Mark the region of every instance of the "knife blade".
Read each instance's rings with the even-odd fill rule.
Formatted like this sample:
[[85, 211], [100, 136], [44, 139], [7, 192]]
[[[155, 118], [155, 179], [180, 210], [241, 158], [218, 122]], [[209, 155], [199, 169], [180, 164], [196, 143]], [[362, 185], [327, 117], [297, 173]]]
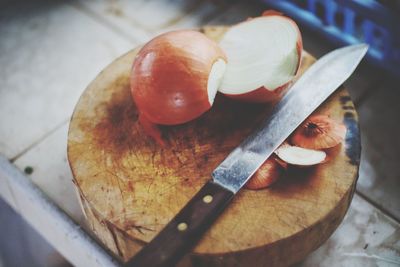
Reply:
[[270, 115], [255, 132], [248, 137], [236, 148], [226, 158], [212, 173], [212, 177], [165, 227], [156, 237], [133, 257], [125, 266], [143, 266], [150, 267], [173, 266], [180, 260], [183, 255], [199, 241], [202, 235], [216, 219], [230, 202], [236, 193], [240, 190], [263, 163], [286, 138], [325, 100], [353, 73], [368, 49], [367, 44], [360, 44], [337, 49], [327, 54], [317, 61], [303, 74], [282, 99], [273, 109]]

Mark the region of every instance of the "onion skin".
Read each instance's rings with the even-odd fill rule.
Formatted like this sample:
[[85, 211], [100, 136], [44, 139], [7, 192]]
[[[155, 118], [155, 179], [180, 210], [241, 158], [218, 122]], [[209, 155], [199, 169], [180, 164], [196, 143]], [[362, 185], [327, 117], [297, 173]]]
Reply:
[[184, 30], [165, 33], [153, 39], [144, 46], [139, 52], [134, 61], [131, 74], [131, 93], [141, 115], [145, 117], [147, 121], [157, 124], [168, 125], [174, 125], [184, 123], [194, 119], [198, 117], [211, 108], [211, 104], [208, 98], [207, 84], [210, 71], [213, 64], [219, 59], [223, 59], [226, 63], [226, 56], [220, 47], [214, 42], [201, 33], [194, 31]]
[[[246, 102], [261, 103], [266, 103], [275, 102], [279, 101], [288, 90], [289, 90], [293, 80], [295, 79], [299, 69], [301, 62], [303, 47], [302, 38], [301, 33], [296, 23], [291, 19], [283, 15], [279, 12], [274, 10], [268, 10], [263, 12], [262, 16], [279, 16], [283, 17], [292, 23], [296, 27], [298, 34], [298, 39], [296, 44], [296, 48], [298, 56], [298, 61], [295, 73], [292, 80], [275, 88], [267, 88], [263, 86], [249, 92], [241, 94], [224, 94], [233, 99], [234, 99]], [[253, 19], [254, 18], [248, 18], [246, 21]]]
[[269, 157], [263, 164], [253, 175], [247, 183], [246, 182], [245, 188], [253, 190], [258, 190], [266, 188], [273, 184], [279, 178], [280, 174], [280, 166], [274, 157]]
[[339, 144], [335, 146], [330, 148], [324, 149], [325, 153], [326, 151], [327, 156], [324, 162], [322, 163], [325, 163], [332, 160], [340, 153], [341, 149], [341, 144]]
[[334, 147], [343, 142], [346, 134], [347, 129], [345, 125], [334, 120], [325, 115], [314, 115], [311, 116], [297, 128], [294, 132], [291, 137], [291, 141], [294, 145], [309, 149], [326, 149]]
[[288, 169], [289, 164], [286, 162], [280, 159], [279, 157], [275, 156], [274, 158], [277, 163], [285, 170]]

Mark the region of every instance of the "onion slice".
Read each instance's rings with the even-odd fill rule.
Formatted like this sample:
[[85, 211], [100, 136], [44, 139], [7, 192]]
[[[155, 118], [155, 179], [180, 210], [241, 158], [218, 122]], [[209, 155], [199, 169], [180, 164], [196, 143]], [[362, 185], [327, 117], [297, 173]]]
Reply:
[[344, 124], [336, 121], [325, 115], [315, 115], [311, 116], [297, 128], [290, 138], [293, 144], [304, 148], [317, 149], [324, 149], [331, 148], [339, 144], [344, 141], [347, 129]]
[[300, 63], [302, 48], [302, 43], [300, 31], [294, 21], [275, 12], [265, 12], [263, 16], [250, 19], [231, 27], [224, 35], [219, 44], [226, 53], [228, 60], [227, 69], [220, 87], [219, 91], [224, 94], [231, 97], [247, 101], [256, 102], [267, 102], [279, 99], [288, 87], [295, 76], [299, 67]]
[[279, 158], [289, 164], [301, 166], [310, 166], [314, 165], [319, 164], [325, 161], [326, 157], [326, 153], [324, 151], [308, 149], [296, 146], [291, 146], [286, 143], [284, 143], [274, 152]]
[[253, 174], [253, 175], [246, 184], [245, 187], [248, 189], [257, 190], [262, 189], [268, 187], [274, 183], [279, 177], [280, 173], [280, 166], [274, 157], [270, 157], [265, 161], [257, 171], [257, 172]]

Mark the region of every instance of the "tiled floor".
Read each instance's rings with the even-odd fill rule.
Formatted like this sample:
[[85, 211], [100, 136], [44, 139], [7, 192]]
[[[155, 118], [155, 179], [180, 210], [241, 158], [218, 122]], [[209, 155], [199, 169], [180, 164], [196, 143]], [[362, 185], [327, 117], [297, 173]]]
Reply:
[[[77, 222], [82, 222], [82, 215], [71, 182], [71, 175], [66, 159], [66, 136], [69, 118], [79, 95], [100, 70], [115, 58], [142, 42], [162, 31], [180, 28], [191, 28], [205, 24], [231, 24], [261, 13], [265, 6], [254, 2], [182, 0], [94, 1], [76, 2], [54, 1], [0, 1], [0, 117], [0, 152], [15, 163], [22, 171], [31, 166], [33, 172], [29, 177], [52, 199]], [[356, 196], [343, 223], [329, 240], [298, 266], [400, 266], [400, 167], [399, 163], [400, 135], [400, 107], [397, 103], [400, 95], [399, 87], [380, 71], [364, 63], [347, 84], [357, 106], [360, 117], [363, 148], [360, 175]], [[333, 48], [321, 38], [303, 28], [304, 48], [318, 57]], [[2, 233], [0, 244], [0, 266], [10, 266], [9, 257], [3, 256], [9, 247], [5, 240], [20, 239], [22, 244], [29, 234], [13, 236], [12, 232]], [[19, 229], [27, 229], [18, 219], [2, 219], [13, 214], [2, 204], [0, 211], [2, 225], [13, 225]], [[18, 250], [25, 251], [28, 260], [33, 246], [28, 242]]]

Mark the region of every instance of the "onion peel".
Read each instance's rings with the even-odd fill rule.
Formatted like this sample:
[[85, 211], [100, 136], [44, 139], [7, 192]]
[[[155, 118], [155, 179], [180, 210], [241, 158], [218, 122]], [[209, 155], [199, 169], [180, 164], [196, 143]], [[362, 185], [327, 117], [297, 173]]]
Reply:
[[291, 141], [294, 145], [305, 148], [312, 149], [325, 149], [333, 147], [343, 142], [347, 131], [346, 126], [342, 123], [336, 121], [325, 115], [315, 115], [311, 116], [297, 128], [294, 132], [291, 137]]
[[274, 157], [270, 157], [262, 164], [260, 168], [256, 171], [245, 185], [245, 188], [253, 190], [259, 190], [268, 187], [274, 183], [279, 178], [280, 174], [280, 166]]
[[226, 57], [222, 49], [213, 41], [200, 32], [188, 30], [181, 30], [164, 33], [156, 37], [143, 46], [135, 58], [131, 73], [131, 93], [138, 109], [151, 123], [166, 125], [174, 125], [184, 123], [194, 119], [210, 109], [225, 70]]
[[292, 146], [287, 143], [284, 143], [273, 152], [282, 160], [292, 165], [301, 166], [305, 167], [319, 164], [325, 162], [327, 156], [325, 151], [319, 150], [309, 149], [296, 146]]

